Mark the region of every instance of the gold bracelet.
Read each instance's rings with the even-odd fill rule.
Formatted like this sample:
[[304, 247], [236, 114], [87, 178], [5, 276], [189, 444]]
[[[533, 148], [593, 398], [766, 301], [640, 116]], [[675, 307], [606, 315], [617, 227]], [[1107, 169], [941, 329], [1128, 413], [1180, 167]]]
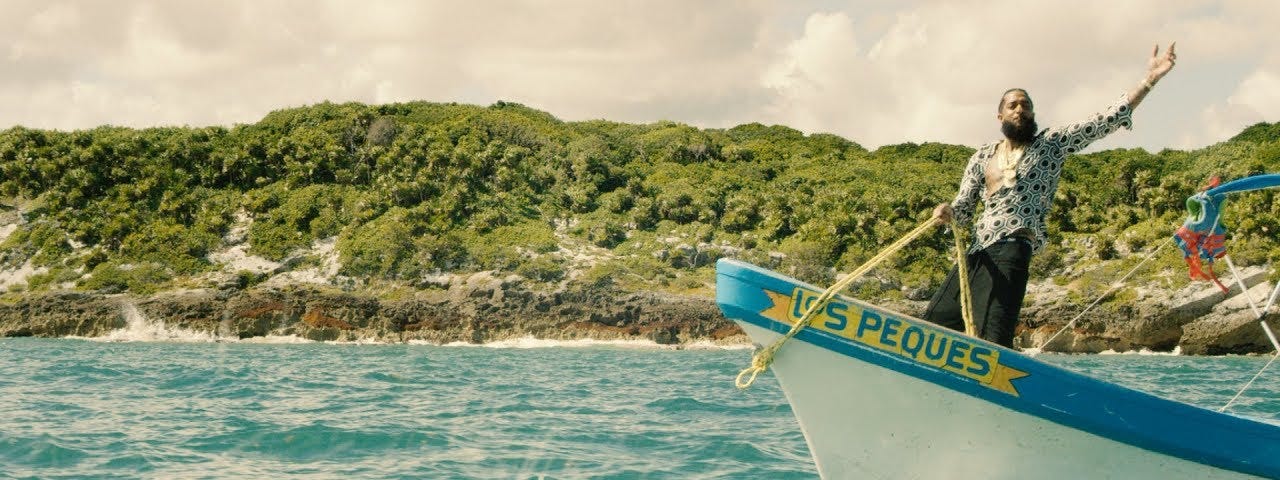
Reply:
[[1147, 90], [1149, 90], [1153, 89], [1154, 85], [1154, 83], [1149, 81], [1149, 80], [1144, 79], [1143, 82], [1143, 86], [1145, 86]]

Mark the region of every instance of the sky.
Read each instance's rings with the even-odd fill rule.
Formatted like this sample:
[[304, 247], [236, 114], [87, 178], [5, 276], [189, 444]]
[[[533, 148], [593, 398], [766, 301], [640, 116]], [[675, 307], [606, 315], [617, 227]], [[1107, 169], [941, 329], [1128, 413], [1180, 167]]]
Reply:
[[114, 0], [110, 1], [0, 0], [0, 128], [84, 129], [106, 124], [136, 127], [230, 125], [255, 122], [271, 111], [329, 101], [377, 104], [423, 100], [488, 105], [500, 100], [524, 104], [568, 121], [599, 119], [633, 123], [673, 121], [704, 128], [727, 128], [751, 122], [786, 125], [808, 133], [834, 133], [870, 148], [899, 143], [932, 141], [975, 146], [1000, 138], [995, 108], [1004, 89], [1018, 86], [1030, 91], [1041, 127], [1066, 124], [1099, 112], [1141, 82], [1154, 46], [1177, 42], [1178, 64], [1135, 111], [1134, 129], [1114, 134], [1091, 148], [1195, 149], [1225, 140], [1252, 123], [1280, 121], [1280, 1], [1116, 0], [1027, 1], [751, 0], [480, 0], [458, 1]]

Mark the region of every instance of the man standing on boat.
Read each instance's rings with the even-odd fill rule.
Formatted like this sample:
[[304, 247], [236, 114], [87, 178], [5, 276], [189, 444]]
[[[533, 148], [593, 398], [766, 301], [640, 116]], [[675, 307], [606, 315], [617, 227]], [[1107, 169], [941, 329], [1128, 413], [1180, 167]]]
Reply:
[[[955, 201], [938, 205], [933, 214], [945, 223], [955, 220], [964, 224], [973, 219], [979, 200], [985, 205], [973, 226], [973, 243], [967, 255], [975, 332], [982, 338], [1010, 348], [1029, 277], [1028, 269], [1032, 254], [1041, 250], [1046, 242], [1044, 219], [1053, 199], [1065, 157], [1077, 152], [1121, 127], [1130, 128], [1132, 112], [1159, 80], [1171, 70], [1176, 60], [1174, 43], [1161, 55], [1158, 44], [1149, 61], [1148, 71], [1140, 84], [1105, 111], [1079, 123], [1038, 131], [1031, 99], [1025, 90], [1016, 88], [1006, 91], [1000, 101], [997, 113], [1005, 139], [979, 147], [967, 163]], [[958, 269], [953, 267], [927, 308], [924, 319], [962, 332], [964, 328], [959, 298]]]

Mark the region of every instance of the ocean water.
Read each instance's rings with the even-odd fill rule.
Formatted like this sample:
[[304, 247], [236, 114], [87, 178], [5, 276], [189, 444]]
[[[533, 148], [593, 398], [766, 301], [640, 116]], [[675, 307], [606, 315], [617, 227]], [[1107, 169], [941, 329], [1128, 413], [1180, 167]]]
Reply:
[[[284, 476], [307, 478], [708, 478], [759, 479], [818, 478], [801, 433], [775, 380], [767, 373], [748, 391], [733, 387], [734, 376], [749, 363], [750, 349], [700, 348], [677, 350], [642, 344], [519, 342], [488, 346], [376, 345], [306, 343], [277, 339], [278, 343], [149, 341], [129, 342], [75, 339], [0, 339], [0, 478], [268, 478]], [[1157, 355], [1040, 355], [1042, 359], [1118, 383], [1211, 408], [1223, 406], [1266, 362], [1268, 357], [1192, 357]], [[1234, 412], [1280, 422], [1280, 365], [1278, 361], [1231, 407]]]

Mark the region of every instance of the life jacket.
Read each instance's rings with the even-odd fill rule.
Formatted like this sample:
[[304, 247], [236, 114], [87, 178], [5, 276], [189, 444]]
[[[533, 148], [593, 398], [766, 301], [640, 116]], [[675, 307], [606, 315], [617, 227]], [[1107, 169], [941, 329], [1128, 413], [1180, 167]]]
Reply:
[[1221, 283], [1213, 269], [1213, 261], [1225, 255], [1225, 245], [1226, 229], [1221, 225], [1219, 216], [1221, 204], [1225, 198], [1225, 194], [1210, 195], [1211, 190], [1219, 185], [1220, 179], [1215, 176], [1201, 192], [1188, 198], [1186, 202], [1188, 216], [1184, 223], [1175, 233], [1173, 238], [1184, 253], [1184, 259], [1188, 265], [1190, 278], [1194, 280], [1209, 280], [1216, 284], [1225, 294], [1229, 289]]

